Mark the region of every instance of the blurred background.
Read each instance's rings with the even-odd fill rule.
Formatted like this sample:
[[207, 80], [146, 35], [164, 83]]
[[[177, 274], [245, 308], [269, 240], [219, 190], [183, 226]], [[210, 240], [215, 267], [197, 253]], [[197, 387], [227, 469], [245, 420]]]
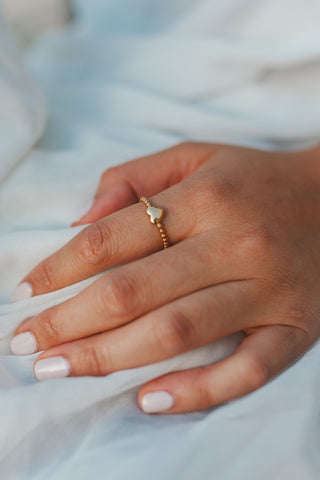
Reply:
[[71, 9], [68, 0], [0, 0], [0, 3], [3, 8], [8, 22], [24, 41], [29, 43], [40, 34], [47, 30], [53, 29], [68, 22], [71, 17]]

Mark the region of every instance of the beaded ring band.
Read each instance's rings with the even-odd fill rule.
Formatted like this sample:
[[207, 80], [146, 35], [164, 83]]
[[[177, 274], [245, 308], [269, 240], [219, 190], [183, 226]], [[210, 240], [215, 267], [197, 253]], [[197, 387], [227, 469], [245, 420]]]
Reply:
[[147, 208], [146, 212], [150, 217], [150, 222], [158, 227], [160, 235], [163, 242], [163, 248], [165, 249], [169, 247], [169, 242], [163, 226], [161, 222], [161, 221], [164, 217], [165, 213], [163, 209], [156, 207], [152, 206], [150, 202], [145, 196], [141, 197], [139, 201], [145, 204]]

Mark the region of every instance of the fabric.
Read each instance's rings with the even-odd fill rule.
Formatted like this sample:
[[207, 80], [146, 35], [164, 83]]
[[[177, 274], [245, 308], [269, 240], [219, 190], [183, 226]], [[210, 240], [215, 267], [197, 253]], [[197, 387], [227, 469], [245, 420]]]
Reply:
[[30, 78], [23, 68], [15, 40], [2, 22], [0, 33], [1, 37], [0, 58], [0, 87], [1, 97], [0, 120], [0, 142], [1, 150], [0, 173], [0, 182], [4, 179], [9, 172], [26, 154], [41, 134], [44, 126], [44, 107], [42, 97], [40, 92]]
[[[320, 135], [320, 31], [318, 25], [320, 4], [315, 0], [164, 0], [158, 3], [142, 0], [74, 0], [75, 19], [70, 27], [43, 37], [25, 53], [28, 75], [3, 22], [0, 28], [0, 347], [0, 456], [1, 478], [12, 480], [55, 480], [105, 478], [109, 480], [159, 479], [285, 480], [318, 479], [320, 470], [320, 384], [320, 347], [318, 342], [296, 363], [261, 389], [243, 398], [206, 411], [183, 415], [147, 416], [138, 409], [136, 398], [139, 387], [150, 379], [167, 372], [211, 363], [231, 354], [242, 337], [238, 334], [164, 362], [113, 374], [103, 378], [70, 378], [37, 383], [31, 373], [35, 356], [17, 358], [9, 353], [9, 342], [14, 330], [21, 321], [81, 291], [92, 279], [59, 291], [11, 304], [10, 293], [27, 272], [41, 260], [60, 247], [81, 229], [68, 226], [80, 215], [94, 192], [100, 175], [109, 166], [173, 145], [185, 139], [246, 145], [271, 149], [295, 149], [318, 143]], [[47, 122], [43, 102], [43, 95], [47, 104]]]
[[1, 0], [6, 17], [8, 21], [19, 35], [26, 41], [28, 42], [35, 38], [47, 30], [55, 28], [66, 23], [69, 19], [70, 12], [68, 8], [68, 3], [64, 0], [28, 0], [27, 2], [24, 0]]

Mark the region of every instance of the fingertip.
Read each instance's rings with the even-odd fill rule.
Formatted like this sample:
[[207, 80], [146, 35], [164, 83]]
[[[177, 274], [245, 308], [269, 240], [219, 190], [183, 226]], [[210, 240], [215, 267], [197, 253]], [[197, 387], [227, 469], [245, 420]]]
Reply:
[[83, 215], [76, 221], [71, 224], [72, 227], [93, 223], [107, 216], [137, 202], [137, 197], [134, 191], [132, 190], [127, 182], [123, 181], [114, 185], [107, 191], [101, 193], [97, 192], [94, 198], [89, 203], [84, 211]]
[[11, 295], [11, 302], [15, 303], [32, 297], [34, 294], [33, 288], [31, 284], [30, 283], [25, 281], [18, 285], [14, 290]]
[[84, 213], [81, 216], [78, 220], [73, 222], [71, 225], [71, 227], [79, 226], [79, 225], [88, 223], [90, 223], [85, 220], [89, 215], [95, 203], [95, 199], [91, 199], [83, 210]]
[[58, 355], [50, 357], [42, 358], [38, 358], [33, 367], [34, 375], [38, 381], [42, 381], [55, 379], [60, 378], [67, 377], [71, 375], [71, 367], [68, 359], [62, 356]]
[[200, 380], [201, 377], [209, 367], [200, 367], [192, 369], [169, 373], [144, 385], [139, 392], [138, 400], [141, 410], [145, 413], [182, 414], [194, 412], [206, 409], [215, 406], [207, 395], [203, 396], [204, 389], [203, 380]]
[[11, 351], [14, 355], [30, 355], [38, 351], [38, 345], [35, 337], [31, 331], [25, 331], [13, 337], [10, 343], [10, 347]]
[[167, 391], [161, 390], [147, 393], [139, 395], [139, 403], [140, 407], [144, 413], [160, 413], [165, 412], [169, 410], [174, 406], [175, 400], [172, 394]]
[[79, 220], [74, 222], [69, 226], [72, 228], [79, 226], [85, 225], [89, 223], [90, 223], [90, 222], [82, 220], [82, 219]]

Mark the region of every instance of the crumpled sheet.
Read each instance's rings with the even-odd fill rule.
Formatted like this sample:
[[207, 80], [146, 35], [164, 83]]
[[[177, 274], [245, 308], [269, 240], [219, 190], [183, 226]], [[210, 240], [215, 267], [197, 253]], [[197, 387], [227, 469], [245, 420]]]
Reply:
[[[295, 364], [256, 392], [216, 408], [185, 415], [147, 416], [139, 410], [136, 400], [139, 387], [150, 379], [167, 372], [211, 363], [231, 354], [242, 337], [238, 334], [169, 360], [144, 367], [115, 373], [103, 378], [69, 378], [37, 383], [31, 373], [35, 356], [17, 358], [9, 353], [9, 342], [15, 328], [24, 319], [81, 291], [92, 279], [56, 292], [13, 304], [9, 300], [12, 289], [34, 265], [61, 246], [80, 230], [68, 227], [80, 214], [94, 193], [100, 175], [107, 167], [169, 146], [186, 139], [247, 145], [271, 149], [302, 148], [320, 141], [320, 31], [318, 25], [320, 6], [316, 0], [225, 0], [166, 0], [156, 3], [144, 0], [74, 0], [75, 20], [70, 27], [42, 38], [24, 54], [35, 84], [27, 74], [5, 27], [0, 27], [0, 410], [0, 478], [7, 480], [56, 480], [102, 478], [110, 480], [142, 479], [301, 480], [318, 479], [320, 474], [320, 346], [318, 342]], [[48, 104], [46, 119], [43, 96]]]

